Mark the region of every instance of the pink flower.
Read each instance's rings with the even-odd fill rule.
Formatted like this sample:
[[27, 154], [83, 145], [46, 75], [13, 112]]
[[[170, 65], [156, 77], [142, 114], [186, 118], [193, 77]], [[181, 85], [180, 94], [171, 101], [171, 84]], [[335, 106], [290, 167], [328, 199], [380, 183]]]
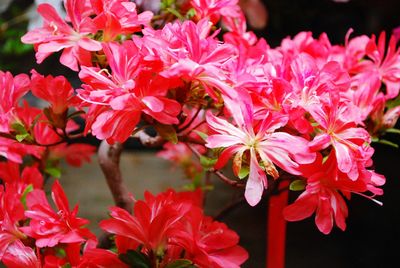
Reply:
[[232, 59], [234, 52], [233, 46], [226, 44], [221, 44], [215, 37], [216, 32], [210, 36], [211, 24], [206, 18], [196, 23], [189, 21], [170, 23], [164, 26], [162, 30], [157, 31], [149, 29], [144, 29], [144, 43], [148, 50], [151, 51], [160, 58], [164, 65], [164, 69], [159, 75], [172, 79], [182, 79], [186, 82], [191, 82], [202, 87], [208, 95], [216, 99], [216, 90], [228, 96], [234, 96], [235, 92], [229, 83], [227, 75], [224, 71], [223, 66]]
[[[210, 112], [207, 116], [207, 122], [211, 128], [218, 133], [208, 137], [206, 146], [209, 148], [217, 148], [221, 147], [226, 148], [221, 154], [215, 166], [218, 169], [225, 165], [231, 156], [235, 154], [234, 159], [233, 168], [236, 175], [238, 175], [240, 171], [245, 153], [248, 154], [249, 168], [249, 177], [247, 181], [245, 195], [246, 199], [250, 205], [254, 206], [260, 201], [263, 191], [268, 185], [265, 173], [272, 176], [275, 179], [279, 177], [275, 164], [291, 174], [298, 175], [302, 174], [299, 170], [300, 164], [311, 163], [315, 157], [315, 153], [310, 153], [305, 139], [288, 134], [284, 132], [276, 132], [276, 130], [286, 125], [287, 121], [286, 117], [281, 116], [267, 112], [260, 121], [254, 118], [254, 111], [251, 100], [247, 99], [245, 93], [240, 97], [241, 102], [234, 101], [228, 98], [224, 98], [225, 105], [232, 114], [236, 126], [223, 119], [213, 116]], [[262, 165], [258, 164], [260, 160]]]
[[311, 150], [317, 151], [325, 149], [332, 145], [333, 148], [336, 155], [338, 169], [343, 173], [347, 173], [351, 179], [356, 180], [359, 175], [359, 170], [358, 161], [364, 161], [367, 150], [363, 147], [364, 143], [370, 144], [371, 137], [368, 132], [363, 128], [358, 128], [352, 118], [348, 116], [347, 104], [339, 102], [338, 96], [331, 94], [330, 99], [326, 99], [327, 103], [320, 105], [315, 105], [308, 110], [318, 124], [317, 129], [320, 131], [309, 144]]
[[[181, 142], [175, 144], [168, 142], [163, 145], [163, 149], [157, 153], [157, 156], [167, 160], [171, 162], [174, 167], [180, 167], [184, 170], [185, 176], [189, 179], [193, 179], [197, 176], [202, 173], [203, 169], [201, 165], [193, 159], [193, 153], [185, 143]], [[204, 152], [204, 146], [198, 146], [200, 151], [203, 150]]]
[[18, 102], [29, 90], [30, 81], [28, 76], [25, 74], [20, 74], [14, 77], [12, 75], [10, 72], [4, 72], [0, 70], [0, 132], [4, 132], [8, 133], [10, 129], [10, 121], [12, 118], [12, 113], [15, 108], [18, 104]]
[[358, 66], [359, 72], [366, 73], [371, 77], [376, 76], [384, 83], [386, 87], [386, 91], [385, 95], [387, 99], [391, 99], [396, 97], [399, 93], [400, 89], [400, 54], [399, 56], [400, 50], [395, 48], [397, 42], [395, 37], [391, 36], [386, 52], [385, 51], [386, 36], [385, 32], [382, 32], [379, 37], [377, 45], [375, 35], [373, 35], [367, 44], [365, 49], [366, 55], [372, 60], [361, 61]]
[[31, 89], [33, 94], [37, 97], [50, 103], [51, 110], [54, 114], [59, 115], [63, 114], [68, 108], [71, 104], [74, 99], [74, 90], [70, 84], [64, 76], [60, 76], [54, 77], [50, 75], [46, 77], [42, 76], [34, 70], [32, 70], [32, 76]]
[[18, 193], [22, 195], [27, 186], [32, 185], [36, 189], [41, 189], [43, 185], [43, 177], [39, 170], [36, 166], [27, 166], [23, 168], [22, 172], [20, 172], [20, 165], [14, 162], [8, 161], [6, 162], [0, 162], [0, 177], [2, 181], [10, 185], [14, 185], [14, 186]]
[[91, 129], [93, 134], [100, 139], [107, 139], [108, 142], [113, 143], [117, 141], [122, 142], [126, 140], [132, 133], [141, 117], [142, 113], [144, 113], [164, 124], [175, 124], [180, 123], [176, 117], [179, 113], [181, 108], [179, 103], [166, 97], [170, 85], [169, 80], [155, 74], [160, 69], [152, 69], [153, 65], [157, 65], [157, 62], [147, 62], [133, 41], [127, 41], [120, 45], [115, 43], [104, 44], [103, 48], [111, 69], [112, 73], [107, 75], [107, 72], [94, 68], [83, 67], [79, 75], [82, 80], [86, 83], [79, 92], [79, 97], [88, 102], [91, 107], [88, 112], [86, 131]]
[[72, 27], [58, 15], [55, 9], [50, 4], [44, 3], [38, 6], [38, 13], [43, 17], [44, 23], [43, 27], [30, 31], [21, 38], [22, 42], [29, 44], [34, 44], [37, 51], [36, 55], [37, 63], [40, 63], [51, 54], [58, 51], [63, 50], [60, 60], [61, 63], [75, 71], [78, 71], [78, 64], [85, 65], [91, 65], [91, 51], [98, 51], [102, 49], [100, 43], [88, 37], [91, 34], [95, 34], [97, 30], [90, 17], [91, 13], [87, 11], [86, 1], [74, 0], [66, 0], [65, 5], [66, 11]]
[[224, 268], [226, 267], [239, 268], [248, 258], [248, 254], [245, 249], [238, 245], [239, 237], [235, 232], [231, 230], [223, 223], [214, 220], [210, 217], [203, 216], [201, 209], [192, 209], [187, 217], [186, 216], [187, 223], [181, 225], [183, 226], [177, 230], [175, 235], [172, 239], [172, 243], [182, 246], [185, 250], [184, 258], [191, 259], [197, 266], [202, 267]]
[[28, 235], [36, 239], [36, 246], [40, 248], [47, 247], [53, 247], [60, 243], [81, 243], [88, 240], [93, 241], [97, 241], [96, 237], [86, 228], [83, 227], [88, 224], [88, 220], [77, 217], [78, 205], [70, 212], [68, 201], [66, 196], [58, 181], [55, 181], [52, 188], [52, 198], [58, 211], [54, 211], [48, 202], [45, 194], [43, 190], [35, 190], [28, 194], [27, 199], [28, 210], [24, 212], [26, 217], [30, 218], [29, 226], [21, 228]]
[[125, 34], [131, 34], [142, 30], [142, 26], [149, 25], [154, 13], [149, 11], [145, 11], [139, 14], [137, 12], [136, 4], [130, 1], [122, 0], [95, 0], [97, 1], [92, 1], [93, 9], [96, 14], [96, 16], [93, 21], [99, 31], [101, 29], [103, 36], [103, 42], [113, 41], [118, 35]]
[[[297, 199], [294, 203], [285, 208], [283, 212], [286, 220], [291, 221], [296, 221], [304, 219], [311, 216], [315, 212], [315, 222], [318, 228], [323, 234], [329, 234], [335, 222], [340, 229], [345, 230], [346, 226], [345, 220], [348, 214], [347, 206], [344, 200], [343, 196], [349, 199], [352, 193], [366, 197], [380, 204], [380, 202], [373, 199], [374, 195], [382, 195], [383, 191], [376, 186], [383, 186], [385, 181], [384, 177], [370, 170], [364, 170], [356, 180], [352, 180], [344, 173], [337, 170], [336, 159], [335, 153], [331, 153], [323, 163], [321, 154], [313, 164], [303, 166], [303, 175], [307, 180], [307, 185], [305, 190]], [[372, 193], [372, 197], [368, 196], [362, 193], [368, 191]]]
[[76, 268], [117, 268], [128, 268], [128, 266], [119, 259], [117, 254], [109, 250], [102, 249], [93, 247], [96, 245], [86, 245], [82, 250], [81, 243], [70, 243], [62, 247], [65, 252], [65, 256], [59, 256], [62, 254], [57, 254], [51, 249], [44, 254], [44, 268], [58, 268], [64, 266], [68, 266]]
[[66, 162], [70, 165], [76, 167], [80, 167], [85, 162], [91, 163], [91, 157], [96, 151], [96, 147], [92, 145], [80, 143], [69, 144], [63, 143], [50, 148], [49, 159], [58, 159], [65, 158]]
[[[29, 253], [29, 248], [27, 249], [20, 240], [24, 240], [28, 237], [24, 234], [20, 227], [20, 223], [24, 218], [24, 208], [21, 199], [22, 193], [19, 193], [16, 185], [6, 183], [5, 185], [0, 185], [0, 261], [9, 261], [11, 264], [11, 256], [15, 255], [16, 251], [19, 251], [22, 256]], [[24, 260], [21, 257], [21, 262]]]
[[237, 18], [241, 15], [241, 11], [238, 4], [238, 0], [191, 0], [190, 2], [196, 13], [195, 19], [200, 20], [206, 18], [208, 18], [213, 24], [217, 24], [221, 17]]
[[6, 267], [13, 268], [41, 268], [42, 266], [40, 261], [37, 257], [33, 249], [29, 247], [24, 245], [21, 241], [17, 240], [13, 244], [9, 246], [6, 252], [1, 260]]

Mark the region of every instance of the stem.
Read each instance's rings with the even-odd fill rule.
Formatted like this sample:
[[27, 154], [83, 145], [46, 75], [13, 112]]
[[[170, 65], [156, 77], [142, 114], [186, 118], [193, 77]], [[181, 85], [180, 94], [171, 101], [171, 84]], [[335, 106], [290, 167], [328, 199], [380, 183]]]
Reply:
[[285, 268], [285, 255], [286, 247], [285, 249], [286, 239], [286, 221], [283, 217], [282, 213], [283, 209], [288, 203], [288, 190], [282, 190], [287, 188], [289, 184], [289, 180], [283, 180], [279, 185], [278, 191], [282, 189], [277, 195], [270, 195], [269, 202], [268, 212], [267, 227], [267, 252], [266, 258], [267, 268]]
[[191, 126], [191, 125], [195, 120], [198, 116], [201, 110], [201, 108], [199, 107], [196, 112], [187, 124], [183, 126], [179, 129], [178, 128], [178, 132], [182, 132]]
[[126, 210], [132, 213], [133, 201], [131, 198], [128, 190], [126, 186], [123, 181], [121, 172], [119, 166], [121, 153], [123, 148], [122, 144], [116, 143], [110, 146], [105, 140], [101, 142], [98, 153], [98, 160], [101, 168], [104, 174], [109, 188], [112, 194], [114, 201], [117, 206]]

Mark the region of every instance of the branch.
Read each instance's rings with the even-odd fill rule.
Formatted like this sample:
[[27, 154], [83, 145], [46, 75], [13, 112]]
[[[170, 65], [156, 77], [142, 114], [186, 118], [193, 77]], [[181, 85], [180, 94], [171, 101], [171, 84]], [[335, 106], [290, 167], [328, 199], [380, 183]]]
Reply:
[[123, 148], [122, 144], [116, 143], [110, 146], [105, 140], [101, 142], [98, 153], [98, 160], [101, 168], [104, 174], [109, 188], [112, 194], [114, 201], [117, 206], [122, 208], [132, 213], [133, 201], [130, 196], [127, 188], [123, 181], [121, 172], [119, 166], [120, 161], [120, 157]]
[[165, 141], [161, 136], [157, 136], [153, 137], [146, 133], [145, 130], [141, 130], [139, 131], [133, 135], [134, 138], [138, 138], [140, 140], [141, 144], [147, 147], [154, 148], [156, 148], [164, 144], [165, 142]]

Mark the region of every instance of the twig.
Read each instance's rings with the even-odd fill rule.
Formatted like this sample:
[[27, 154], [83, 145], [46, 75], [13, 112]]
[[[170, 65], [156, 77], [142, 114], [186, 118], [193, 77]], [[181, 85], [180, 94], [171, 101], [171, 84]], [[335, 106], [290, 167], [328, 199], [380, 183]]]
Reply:
[[127, 188], [123, 181], [121, 172], [119, 166], [120, 161], [120, 157], [123, 148], [122, 144], [116, 143], [110, 146], [105, 140], [101, 142], [98, 153], [98, 160], [101, 168], [104, 174], [109, 188], [112, 194], [114, 201], [117, 206], [122, 208], [132, 213], [133, 201], [130, 196]]
[[[243, 188], [246, 186], [238, 181], [235, 181], [228, 178], [221, 172], [212, 168], [212, 169], [208, 170], [218, 176], [217, 177], [225, 183], [234, 187]], [[200, 159], [202, 155], [190, 144], [188, 142], [187, 145], [197, 158]]]

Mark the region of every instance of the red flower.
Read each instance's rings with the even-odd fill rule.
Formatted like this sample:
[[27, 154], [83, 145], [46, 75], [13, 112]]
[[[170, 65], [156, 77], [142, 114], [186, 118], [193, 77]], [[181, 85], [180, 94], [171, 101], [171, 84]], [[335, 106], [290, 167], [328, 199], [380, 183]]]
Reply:
[[119, 252], [124, 252], [129, 249], [136, 249], [139, 245], [143, 245], [145, 251], [156, 251], [163, 248], [166, 244], [170, 234], [176, 231], [177, 223], [193, 206], [190, 202], [182, 200], [178, 194], [171, 190], [156, 196], [154, 196], [148, 192], [145, 193], [145, 201], [137, 201], [134, 206], [134, 215], [130, 215], [127, 211], [117, 207], [111, 207], [111, 219], [100, 222], [100, 227], [110, 233], [116, 234], [116, 242]]

